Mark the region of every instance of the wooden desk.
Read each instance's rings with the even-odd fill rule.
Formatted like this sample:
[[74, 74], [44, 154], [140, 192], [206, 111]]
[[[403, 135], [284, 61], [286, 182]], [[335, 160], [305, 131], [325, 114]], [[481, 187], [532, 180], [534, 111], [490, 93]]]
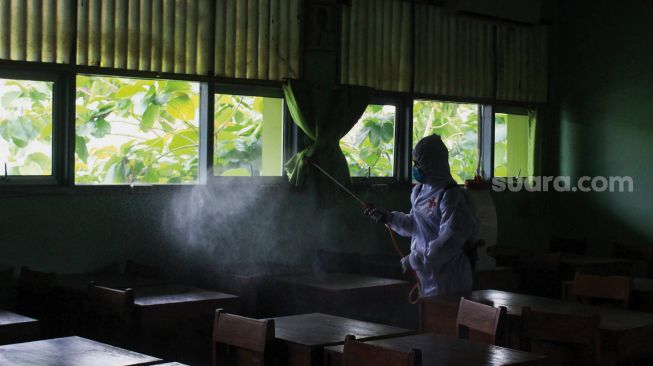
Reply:
[[139, 287], [134, 287], [134, 318], [141, 344], [138, 349], [142, 351], [193, 364], [207, 362], [210, 355], [211, 333], [216, 308], [223, 308], [227, 312], [238, 313], [238, 296], [181, 285], [166, 285]]
[[558, 299], [540, 297], [495, 290], [480, 290], [465, 294], [451, 295], [446, 295], [422, 299], [422, 322], [424, 331], [433, 332], [451, 336], [455, 334], [457, 310], [452, 310], [457, 308], [461, 295], [474, 301], [483, 302], [491, 302], [495, 306], [506, 306], [508, 313], [508, 331], [509, 345], [516, 348], [519, 344], [521, 311], [523, 307], [530, 307], [534, 310], [566, 314], [596, 314], [600, 316], [601, 320], [600, 326], [602, 342], [601, 346], [602, 358], [612, 358], [616, 360], [616, 346], [620, 336], [629, 331], [647, 325], [653, 324], [653, 314], [601, 307], [566, 301]]
[[134, 287], [141, 287], [153, 285], [159, 285], [165, 283], [163, 280], [136, 276], [132, 276], [121, 274], [65, 274], [57, 276], [55, 288], [56, 295], [55, 302], [58, 323], [56, 326], [58, 335], [71, 335], [80, 334], [83, 330], [82, 317], [78, 316], [84, 312], [84, 302], [88, 285], [92, 282], [97, 285], [119, 289], [124, 289]]
[[273, 277], [306, 273], [306, 270], [299, 267], [276, 263], [268, 262], [258, 262], [254, 263], [249, 262], [235, 264], [224, 268], [220, 268], [202, 278], [201, 283], [208, 288], [213, 288], [240, 296], [241, 310], [245, 316], [257, 318], [268, 317], [276, 315], [270, 305], [277, 296], [277, 294], [270, 286]]
[[323, 347], [328, 346], [343, 344], [345, 336], [351, 334], [357, 338], [366, 340], [411, 334], [413, 331], [401, 328], [351, 319], [320, 313], [305, 314], [273, 318], [275, 322], [275, 337], [281, 344], [283, 352], [281, 352], [282, 364], [294, 366], [322, 365]]
[[146, 324], [160, 325], [171, 322], [177, 323], [181, 322], [186, 323], [190, 320], [198, 318], [207, 319], [211, 325], [216, 308], [223, 308], [228, 312], [237, 312], [239, 296], [182, 285], [171, 285], [163, 285], [140, 287], [134, 287], [134, 302], [136, 313], [141, 324]]
[[[404, 351], [412, 349], [419, 349], [422, 353], [422, 366], [428, 366], [491, 365], [536, 365], [541, 364], [545, 357], [537, 354], [500, 347], [434, 334], [421, 334], [415, 335], [368, 341], [366, 343]], [[325, 366], [340, 366], [344, 345], [325, 347]]]
[[580, 272], [588, 274], [605, 275], [617, 275], [632, 276], [634, 263], [632, 260], [607, 257], [600, 257], [566, 254], [561, 255], [561, 270], [562, 278], [566, 280], [573, 280], [575, 272]]
[[37, 365], [60, 366], [109, 366], [132, 365], [151, 365], [161, 361], [160, 359], [146, 355], [137, 353], [79, 337], [65, 337], [38, 341], [0, 346], [0, 364], [15, 366], [32, 366]]
[[0, 309], [0, 344], [23, 342], [36, 339], [39, 335], [39, 321], [31, 318]]
[[[632, 311], [633, 310], [649, 312], [653, 312], [653, 279], [643, 278], [636, 278], [638, 277], [632, 279], [632, 286], [631, 300], [630, 302]], [[569, 301], [573, 301], [573, 281], [562, 281], [562, 298]]]
[[166, 283], [164, 280], [152, 278], [148, 278], [136, 276], [132, 276], [121, 274], [66, 274], [57, 276], [57, 287], [65, 290], [74, 291], [85, 291], [90, 282], [92, 282], [97, 285], [102, 286], [119, 289], [123, 289], [133, 287], [142, 287], [156, 285], [161, 285]]
[[353, 274], [337, 273], [317, 273], [311, 274], [276, 277], [274, 287], [278, 295], [276, 304], [277, 314], [294, 314], [316, 312], [322, 312], [346, 317], [407, 327], [412, 326], [401, 318], [412, 312], [407, 300], [410, 284], [406, 281]]

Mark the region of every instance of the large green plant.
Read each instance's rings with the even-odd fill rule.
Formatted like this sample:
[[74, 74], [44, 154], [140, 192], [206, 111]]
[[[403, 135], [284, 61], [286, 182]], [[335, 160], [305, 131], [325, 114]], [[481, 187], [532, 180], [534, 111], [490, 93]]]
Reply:
[[394, 151], [394, 133], [395, 109], [378, 105], [369, 105], [365, 112], [358, 122], [352, 129], [340, 142], [340, 146], [348, 163], [351, 177], [391, 177], [393, 173]]
[[199, 131], [197, 113], [199, 98], [196, 84], [182, 81], [116, 78], [110, 77], [78, 76], [77, 81], [75, 163], [76, 182], [84, 184], [111, 183], [115, 184], [128, 183], [170, 184], [196, 182], [198, 178], [199, 155], [198, 151]]
[[52, 171], [52, 114], [53, 82], [13, 80], [0, 79], [0, 164], [1, 174], [4, 174], [5, 163], [8, 175], [50, 175]]
[[215, 122], [215, 149], [214, 160], [215, 174], [223, 176], [261, 176], [262, 162], [263, 97], [225, 95], [216, 95], [214, 124]]
[[413, 111], [413, 146], [424, 137], [434, 134], [440, 135], [449, 150], [449, 161], [452, 175], [457, 182], [462, 183], [467, 179], [474, 178], [478, 160], [478, 105], [419, 100], [414, 102]]

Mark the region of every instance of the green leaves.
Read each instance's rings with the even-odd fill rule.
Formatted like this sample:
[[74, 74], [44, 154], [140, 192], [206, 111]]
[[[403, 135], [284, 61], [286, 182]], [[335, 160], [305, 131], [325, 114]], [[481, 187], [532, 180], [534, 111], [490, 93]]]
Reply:
[[75, 151], [78, 158], [85, 163], [87, 163], [88, 157], [88, 152], [86, 144], [86, 140], [83, 137], [77, 136], [75, 142]]
[[419, 100], [413, 103], [413, 145], [424, 137], [434, 134], [440, 135], [449, 150], [449, 160], [452, 174], [457, 182], [461, 183], [466, 179], [474, 178], [478, 157], [477, 150], [478, 128], [478, 105], [457, 103]]
[[143, 114], [140, 122], [140, 126], [141, 130], [146, 132], [150, 130], [154, 125], [155, 121], [159, 118], [160, 106], [155, 104], [150, 104], [147, 108]]
[[192, 100], [189, 96], [184, 94], [172, 99], [168, 102], [166, 111], [176, 118], [180, 120], [191, 120], [195, 118], [195, 111], [196, 107]]
[[88, 76], [77, 76], [77, 86], [76, 182], [89, 184], [158, 183], [188, 183], [197, 181], [199, 164], [198, 153], [199, 135], [196, 118], [197, 84], [181, 81], [154, 80]]
[[384, 109], [384, 105], [369, 105], [365, 112], [358, 122], [346, 136], [340, 141], [340, 146], [347, 160], [351, 175], [362, 177], [372, 176], [387, 177], [393, 175], [394, 149], [394, 126], [395, 114], [394, 109]]
[[135, 95], [135, 94], [147, 92], [147, 89], [140, 85], [124, 85], [114, 94], [115, 98], [129, 98]]
[[10, 91], [3, 94], [1, 100], [0, 98], [0, 102], [5, 109], [10, 109], [13, 107], [12, 105], [15, 100], [21, 95], [21, 91]]
[[262, 131], [264, 107], [264, 97], [257, 97], [226, 95], [216, 95], [215, 110], [215, 158], [216, 174], [223, 176], [245, 176], [260, 175], [262, 170]]

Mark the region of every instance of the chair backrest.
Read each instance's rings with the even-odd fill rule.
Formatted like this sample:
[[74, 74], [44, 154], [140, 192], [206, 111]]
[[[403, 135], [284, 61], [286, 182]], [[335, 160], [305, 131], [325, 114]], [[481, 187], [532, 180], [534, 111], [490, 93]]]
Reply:
[[413, 349], [407, 352], [373, 345], [367, 343], [356, 341], [354, 335], [348, 335], [345, 339], [343, 356], [342, 357], [342, 366], [421, 366], [421, 350]]
[[100, 339], [125, 344], [129, 342], [128, 336], [131, 334], [131, 330], [134, 302], [134, 294], [132, 289], [114, 289], [89, 283], [87, 290], [88, 304], [86, 324], [85, 328], [89, 336]]
[[574, 254], [580, 254], [578, 255], [586, 254], [588, 244], [586, 238], [566, 238], [551, 236], [549, 243], [549, 247], [550, 251], [554, 253], [558, 252]]
[[653, 245], [644, 245], [626, 244], [615, 242], [614, 241], [612, 249], [612, 253], [614, 257], [626, 259], [640, 260], [649, 261], [649, 262], [653, 261]]
[[221, 309], [217, 309], [215, 314], [213, 330], [213, 365], [238, 365], [242, 364], [253, 365], [264, 365], [269, 364], [270, 356], [269, 352], [265, 353], [268, 345], [275, 337], [275, 331], [274, 320], [268, 319], [264, 320], [260, 320], [224, 313]]
[[472, 340], [494, 345], [503, 343], [501, 337], [505, 324], [507, 313], [507, 308], [502, 306], [497, 308], [492, 306], [468, 300], [461, 297], [459, 307], [457, 321], [457, 334], [459, 338]]
[[554, 253], [523, 252], [519, 259], [517, 271], [519, 275], [519, 292], [532, 295], [560, 298], [561, 264], [561, 256], [560, 252]]
[[650, 346], [653, 344], [653, 324], [626, 330], [619, 337], [618, 352], [619, 356], [618, 359], [624, 363], [648, 365], [653, 364], [653, 347]]
[[551, 364], [564, 365], [594, 365], [596, 360], [599, 347], [599, 331], [600, 319], [598, 315], [578, 315], [551, 313], [531, 310], [531, 307], [523, 307], [522, 312], [522, 327], [521, 331], [522, 349], [528, 351], [545, 354], [548, 358]]
[[125, 274], [131, 276], [136, 276], [148, 278], [162, 278], [164, 272], [161, 268], [144, 264], [139, 263], [129, 260], [127, 260], [125, 264]]
[[653, 277], [653, 245], [645, 245], [625, 244], [613, 242], [612, 253], [613, 257], [632, 260], [634, 261], [633, 274], [637, 277]]
[[573, 285], [573, 293], [575, 298], [583, 302], [592, 302], [592, 300], [607, 300], [612, 303], [616, 303], [620, 308], [628, 309], [630, 300], [632, 285], [632, 279], [624, 276], [605, 276], [576, 273]]

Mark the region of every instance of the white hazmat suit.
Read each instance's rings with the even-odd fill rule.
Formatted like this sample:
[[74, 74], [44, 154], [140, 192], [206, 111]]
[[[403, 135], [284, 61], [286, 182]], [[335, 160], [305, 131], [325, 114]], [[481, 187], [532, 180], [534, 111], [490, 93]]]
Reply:
[[411, 268], [416, 271], [419, 280], [422, 297], [461, 292], [472, 290], [472, 272], [470, 263], [465, 251], [465, 243], [475, 238], [478, 226], [477, 220], [468, 206], [464, 192], [455, 186], [455, 182], [451, 176], [448, 160], [448, 150], [438, 135], [432, 135], [421, 140], [416, 146], [413, 152], [413, 157], [424, 176], [423, 182], [414, 187], [411, 196], [412, 209], [409, 214], [394, 211], [389, 215], [388, 224], [401, 236], [412, 237], [411, 251], [408, 257]]

